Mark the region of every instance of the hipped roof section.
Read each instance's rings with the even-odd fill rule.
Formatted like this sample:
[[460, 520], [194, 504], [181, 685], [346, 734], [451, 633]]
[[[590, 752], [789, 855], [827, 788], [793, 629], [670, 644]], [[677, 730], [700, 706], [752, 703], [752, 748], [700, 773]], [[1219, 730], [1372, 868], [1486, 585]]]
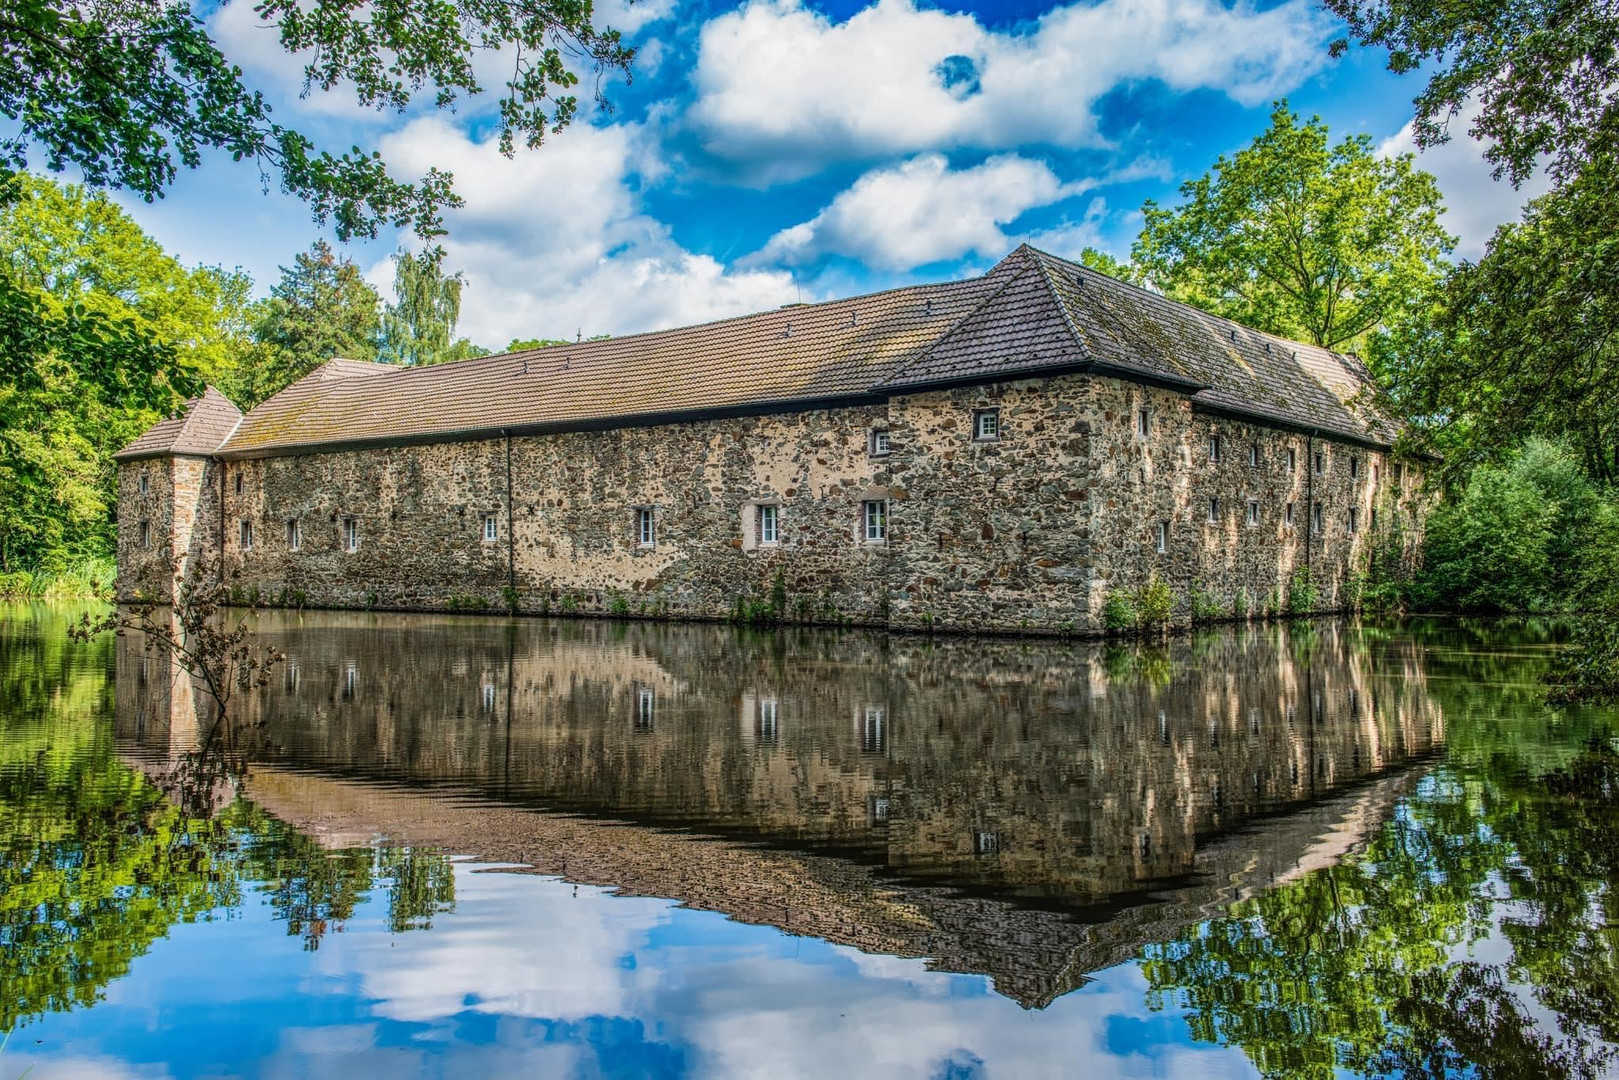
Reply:
[[221, 393], [210, 385], [202, 395], [184, 403], [174, 416], [159, 422], [114, 455], [115, 459], [122, 460], [165, 455], [210, 456], [218, 452], [243, 419], [243, 413]]
[[[1391, 443], [1397, 425], [1372, 407], [1370, 375], [1357, 359], [1246, 328], [1023, 245], [981, 277], [782, 309], [695, 326], [412, 368], [334, 360], [250, 411], [218, 450], [228, 457], [268, 456], [349, 445], [497, 436], [501, 432], [567, 430], [869, 400], [940, 386], [1088, 370], [1175, 388], [1210, 408], [1378, 444]], [[134, 456], [159, 431], [155, 427], [119, 456]]]

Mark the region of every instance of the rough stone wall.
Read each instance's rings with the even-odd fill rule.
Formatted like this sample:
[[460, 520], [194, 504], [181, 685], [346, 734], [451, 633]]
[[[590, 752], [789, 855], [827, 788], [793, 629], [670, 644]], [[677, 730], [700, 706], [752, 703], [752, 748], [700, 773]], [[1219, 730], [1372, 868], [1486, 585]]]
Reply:
[[[156, 552], [167, 535], [178, 554], [218, 540], [223, 491], [223, 570], [244, 599], [309, 606], [476, 610], [724, 618], [741, 603], [768, 604], [779, 573], [789, 619], [995, 631], [1100, 632], [1107, 597], [1159, 578], [1174, 592], [1175, 621], [1286, 609], [1296, 572], [1308, 572], [1318, 611], [1343, 608], [1374, 547], [1394, 538], [1414, 552], [1424, 512], [1418, 474], [1407, 466], [1400, 485], [1384, 452], [1211, 415], [1178, 393], [1088, 375], [1069, 375], [895, 396], [888, 404], [681, 424], [209, 463], [185, 457], [131, 463], [121, 468], [121, 593], [166, 596], [155, 556], [138, 549], [138, 521], [149, 520]], [[883, 499], [889, 509], [885, 542], [866, 542], [861, 504]], [[975, 413], [995, 410], [997, 438], [976, 438]], [[763, 506], [775, 508], [778, 541], [764, 543], [759, 524]], [[653, 543], [640, 542], [638, 513], [653, 514]], [[888, 433], [889, 453], [872, 454], [872, 430]], [[1209, 440], [1221, 438], [1220, 461], [1209, 460]], [[148, 495], [137, 493], [142, 470], [151, 477]], [[1167, 527], [1165, 551], [1157, 551], [1158, 524]], [[1148, 410], [1148, 433], [1137, 431], [1140, 409]], [[1311, 529], [1317, 502], [1323, 529]], [[358, 543], [345, 544], [350, 520]]]
[[[184, 573], [190, 559], [205, 552], [218, 553], [219, 545], [217, 481], [220, 464], [209, 459], [189, 456], [169, 456], [137, 460], [120, 466], [118, 472], [117, 593], [120, 600], [172, 601], [175, 572]], [[147, 480], [147, 492], [140, 490], [142, 476]], [[142, 523], [148, 532], [144, 544], [142, 536]]]

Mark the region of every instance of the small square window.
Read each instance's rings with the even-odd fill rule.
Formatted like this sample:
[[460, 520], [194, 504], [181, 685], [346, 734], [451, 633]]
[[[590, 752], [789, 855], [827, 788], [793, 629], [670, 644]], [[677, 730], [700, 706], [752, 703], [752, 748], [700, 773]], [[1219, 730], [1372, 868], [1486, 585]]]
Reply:
[[651, 507], [643, 507], [636, 510], [636, 530], [637, 542], [641, 548], [654, 548], [656, 539], [654, 511]]
[[1208, 515], [1207, 519], [1209, 523], [1217, 523], [1219, 519], [1219, 501], [1217, 497], [1210, 497], [1208, 504]]
[[144, 549], [149, 549], [151, 545], [150, 522], [142, 519], [139, 523], [138, 534], [140, 547]]
[[1286, 459], [1287, 471], [1291, 473], [1296, 472], [1297, 468], [1297, 452], [1295, 448], [1289, 447], [1286, 452]]
[[244, 519], [239, 522], [239, 537], [241, 549], [245, 551], [252, 549], [253, 536], [252, 521]]
[[1221, 461], [1221, 437], [1217, 434], [1210, 435], [1209, 446], [1209, 461], [1215, 463]]
[[976, 441], [993, 441], [998, 440], [1000, 435], [999, 414], [999, 409], [983, 409], [974, 411], [973, 418], [973, 436]]
[[1260, 522], [1260, 506], [1258, 502], [1250, 500], [1248, 504], [1247, 511], [1247, 524], [1250, 526], [1257, 526]]
[[289, 551], [298, 551], [301, 547], [301, 527], [298, 519], [288, 519], [286, 523], [286, 538]]
[[869, 500], [862, 503], [862, 536], [867, 543], [885, 543], [887, 538], [887, 505], [885, 500]]
[[758, 543], [762, 545], [773, 545], [779, 543], [779, 506], [772, 504], [766, 504], [758, 507]]
[[144, 495], [149, 493], [149, 477], [143, 472], [139, 477], [139, 490], [140, 494]]
[[1294, 505], [1291, 501], [1285, 505], [1284, 514], [1284, 523], [1285, 527], [1291, 529], [1294, 524]]
[[1161, 522], [1156, 525], [1156, 551], [1161, 554], [1167, 552], [1168, 523]]
[[1248, 458], [1248, 464], [1256, 468], [1260, 463], [1260, 445], [1258, 441], [1255, 441], [1250, 444]]
[[1150, 432], [1150, 414], [1148, 409], [1142, 408], [1137, 411], [1137, 417], [1136, 430], [1139, 437], [1145, 438], [1149, 436]]
[[870, 455], [875, 457], [886, 456], [891, 452], [890, 432], [884, 428], [875, 428], [870, 431], [869, 451]]
[[242, 474], [239, 471], [234, 478], [234, 490], [235, 494], [239, 495], [243, 494], [244, 488], [244, 482]]
[[991, 831], [977, 831], [974, 835], [974, 846], [975, 854], [982, 856], [994, 856], [999, 854], [1001, 849], [1001, 839], [998, 833]]
[[496, 542], [499, 538], [498, 518], [496, 514], [489, 513], [481, 515], [481, 525], [482, 541], [487, 542]]
[[359, 542], [358, 519], [346, 516], [343, 520], [343, 542], [345, 551], [352, 553], [358, 550]]

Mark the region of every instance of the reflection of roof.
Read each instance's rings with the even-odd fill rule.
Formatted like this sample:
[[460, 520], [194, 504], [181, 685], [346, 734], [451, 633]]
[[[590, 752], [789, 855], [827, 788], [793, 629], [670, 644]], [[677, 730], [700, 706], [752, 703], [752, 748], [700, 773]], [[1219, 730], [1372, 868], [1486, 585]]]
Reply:
[[1361, 401], [1370, 375], [1356, 359], [1248, 329], [1024, 245], [981, 277], [788, 308], [701, 325], [412, 368], [333, 361], [252, 410], [222, 449], [228, 455], [263, 455], [341, 443], [425, 441], [511, 431], [565, 430], [847, 401], [875, 400], [925, 387], [1084, 370], [1172, 386], [1208, 406], [1380, 443], [1392, 437], [1393, 428]]
[[115, 455], [119, 460], [166, 454], [207, 456], [217, 452], [242, 419], [242, 413], [219, 391], [209, 386], [201, 397], [187, 401], [175, 416], [159, 422]]

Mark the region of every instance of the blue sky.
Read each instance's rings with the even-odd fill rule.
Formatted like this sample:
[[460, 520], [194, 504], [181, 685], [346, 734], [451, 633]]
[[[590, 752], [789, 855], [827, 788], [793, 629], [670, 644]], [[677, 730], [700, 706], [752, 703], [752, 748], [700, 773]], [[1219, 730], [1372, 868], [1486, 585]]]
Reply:
[[[452, 170], [467, 206], [449, 216], [448, 265], [467, 277], [461, 332], [492, 348], [518, 337], [633, 332], [982, 270], [1023, 240], [1067, 256], [1090, 244], [1126, 256], [1146, 198], [1174, 202], [1177, 186], [1261, 131], [1275, 97], [1323, 117], [1338, 135], [1362, 131], [1390, 153], [1410, 148], [1408, 124], [1419, 78], [1388, 75], [1380, 53], [1355, 50], [1335, 61], [1327, 53], [1341, 27], [1313, 1], [1227, 4], [1221, 0], [1082, 0], [1076, 3], [928, 4], [915, 0], [751, 0], [605, 0], [597, 21], [620, 28], [641, 51], [632, 84], [606, 84], [613, 111], [592, 109], [566, 132], [507, 161], [493, 147], [489, 95], [451, 113], [366, 111], [341, 91], [300, 98], [301, 62], [284, 54], [244, 0], [212, 13], [212, 32], [287, 120], [329, 146], [377, 148], [402, 177], [436, 166]], [[320, 234], [304, 206], [265, 187], [256, 168], [209, 159], [157, 204], [123, 201], [142, 224], [185, 261], [244, 267], [266, 291], [292, 256]], [[1462, 256], [1476, 256], [1494, 225], [1512, 216], [1527, 194], [1491, 180], [1474, 144], [1463, 136], [1421, 159], [1439, 178]], [[348, 249], [385, 293], [392, 280], [387, 255], [410, 238], [390, 235]], [[486, 84], [498, 84], [501, 57], [481, 61]]]

